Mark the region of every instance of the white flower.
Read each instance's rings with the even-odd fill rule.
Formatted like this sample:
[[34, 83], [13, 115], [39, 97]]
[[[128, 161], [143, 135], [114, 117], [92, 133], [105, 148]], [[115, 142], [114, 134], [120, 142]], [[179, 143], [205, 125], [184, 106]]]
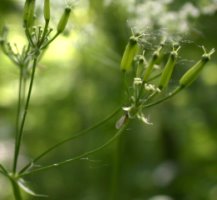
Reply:
[[139, 85], [143, 83], [142, 82], [141, 78], [137, 77], [135, 77], [134, 80], [133, 84], [135, 85]]
[[153, 92], [161, 92], [159, 88], [152, 84], [147, 84], [146, 82], [145, 86], [144, 84], [145, 90]]

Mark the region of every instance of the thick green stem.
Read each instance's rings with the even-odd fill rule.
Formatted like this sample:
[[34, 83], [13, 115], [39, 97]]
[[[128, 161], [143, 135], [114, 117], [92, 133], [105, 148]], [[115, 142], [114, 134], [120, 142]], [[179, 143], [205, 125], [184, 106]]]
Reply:
[[62, 145], [79, 137], [86, 134], [91, 131], [97, 128], [102, 125], [116, 115], [116, 114], [122, 109], [118, 108], [111, 114], [104, 119], [90, 127], [81, 131], [77, 133], [71, 137], [68, 138], [61, 141], [49, 148], [34, 159], [21, 169], [19, 173], [23, 173], [25, 171], [40, 159], [58, 147]]
[[34, 58], [33, 64], [31, 77], [30, 81], [29, 88], [27, 96], [27, 99], [25, 104], [23, 116], [21, 120], [20, 128], [19, 129], [18, 136], [16, 137], [15, 146], [15, 150], [13, 164], [13, 172], [15, 175], [16, 171], [18, 158], [21, 144], [22, 137], [23, 135], [23, 131], [25, 123], [28, 110], [30, 99], [32, 91], [33, 83], [34, 81], [35, 71], [37, 63], [37, 58]]
[[36, 172], [42, 171], [53, 168], [61, 166], [69, 163], [73, 161], [81, 159], [85, 157], [93, 154], [98, 152], [106, 147], [118, 138], [124, 131], [128, 125], [129, 121], [128, 119], [123, 126], [117, 131], [115, 135], [108, 140], [102, 145], [92, 150], [86, 152], [73, 158], [60, 162], [46, 166], [35, 169], [31, 171], [23, 173], [18, 176], [21, 177], [32, 174]]
[[16, 180], [15, 180], [11, 178], [10, 179], [12, 187], [15, 200], [22, 200], [23, 199], [21, 193], [20, 188]]
[[1, 173], [10, 181], [12, 188], [14, 196], [14, 199], [17, 200], [22, 200], [21, 192], [20, 189], [19, 185], [17, 181], [17, 179], [14, 175], [9, 173], [4, 167], [1, 163], [0, 165], [0, 173]]

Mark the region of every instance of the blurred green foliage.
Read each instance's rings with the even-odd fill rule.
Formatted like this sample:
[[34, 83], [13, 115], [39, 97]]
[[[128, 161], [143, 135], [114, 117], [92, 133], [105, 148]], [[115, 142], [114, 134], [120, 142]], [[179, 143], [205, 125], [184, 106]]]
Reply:
[[[140, 122], [134, 121], [123, 136], [115, 143], [97, 154], [55, 169], [38, 173], [27, 177], [27, 181], [36, 192], [50, 195], [48, 199], [55, 200], [63, 199], [90, 200], [112, 199], [112, 176], [116, 174], [114, 194], [115, 192], [117, 200], [145, 200], [158, 195], [164, 195], [176, 200], [216, 200], [217, 194], [217, 109], [216, 103], [217, 95], [217, 60], [215, 54], [210, 65], [205, 68], [200, 78], [189, 88], [163, 104], [147, 110], [147, 114], [155, 125], [146, 126]], [[60, 38], [50, 47], [42, 60], [38, 70], [24, 136], [21, 162], [26, 162], [60, 140], [72, 136], [75, 131], [85, 128], [98, 121], [110, 113], [117, 107], [122, 105], [124, 96], [122, 77], [119, 67], [121, 56], [131, 31], [127, 22], [134, 14], [133, 6], [144, 1], [118, 1], [80, 1], [75, 8], [69, 27], [70, 31], [67, 37]], [[18, 71], [8, 59], [0, 52], [0, 162], [10, 166], [10, 159], [13, 152], [13, 143], [15, 120]], [[176, 80], [190, 66], [193, 60], [198, 60], [202, 52], [198, 45], [205, 45], [208, 49], [213, 48], [217, 49], [216, 37], [217, 29], [216, 23], [217, 17], [217, 10], [209, 14], [203, 13], [195, 20], [187, 38], [181, 40], [182, 48], [180, 62], [176, 74]], [[120, 116], [116, 116], [115, 118], [102, 127], [80, 138], [66, 144], [41, 161], [40, 165], [44, 165], [67, 159], [100, 145], [115, 132], [115, 123]], [[22, 35], [22, 14], [19, 1], [1, 1], [0, 12], [0, 23], [1, 27], [6, 23], [12, 31], [11, 36], [15, 41], [19, 39], [18, 34]], [[197, 3], [197, 6], [210, 5], [217, 6], [211, 1], [174, 1], [168, 9], [180, 9], [185, 2]], [[11, 200], [10, 188], [5, 189], [6, 180], [0, 176], [0, 200]], [[26, 199], [38, 199], [32, 197], [26, 196]], [[149, 30], [151, 34], [158, 30]], [[130, 11], [128, 5], [132, 3]], [[20, 32], [16, 29], [20, 25]]]

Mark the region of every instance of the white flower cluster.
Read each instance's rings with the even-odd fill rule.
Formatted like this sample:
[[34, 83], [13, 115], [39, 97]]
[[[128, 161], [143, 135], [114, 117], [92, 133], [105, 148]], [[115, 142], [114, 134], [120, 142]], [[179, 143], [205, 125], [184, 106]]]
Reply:
[[176, 11], [172, 11], [168, 10], [168, 5], [173, 2], [171, 1], [173, 0], [156, 0], [152, 1], [145, 1], [142, 3], [137, 5], [134, 11], [132, 11], [136, 13], [134, 18], [129, 20], [129, 23], [131, 27], [136, 27], [134, 28], [141, 27], [145, 28], [149, 27], [151, 29], [156, 25], [167, 30], [169, 32], [174, 32], [185, 33], [189, 31], [190, 27], [188, 20], [190, 18], [195, 18], [199, 17], [200, 13], [200, 10], [193, 5], [193, 4], [189, 2], [183, 5], [181, 9]]
[[148, 91], [160, 93], [161, 91], [159, 88], [152, 84], [147, 84], [147, 82], [144, 86], [145, 90]]
[[[190, 30], [192, 25], [189, 21], [189, 19], [194, 19], [198, 18], [202, 14], [214, 14], [217, 10], [217, 0], [210, 0], [198, 1], [195, 6], [192, 2], [187, 2], [179, 9], [174, 11], [168, 9], [169, 5], [175, 1], [173, 0], [153, 0], [149, 1], [145, 0], [139, 2], [136, 0], [120, 0], [119, 3], [126, 7], [129, 12], [133, 14], [133, 18], [128, 19], [129, 26], [136, 29], [152, 29], [156, 25], [164, 29], [170, 33], [186, 33]], [[116, 0], [104, 0], [104, 5], [109, 5]]]

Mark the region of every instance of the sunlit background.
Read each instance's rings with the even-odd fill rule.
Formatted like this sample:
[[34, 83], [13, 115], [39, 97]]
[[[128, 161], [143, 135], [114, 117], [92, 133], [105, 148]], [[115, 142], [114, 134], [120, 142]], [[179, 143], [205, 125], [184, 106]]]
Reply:
[[[71, 136], [77, 131], [92, 125], [105, 117], [122, 104], [124, 95], [122, 80], [123, 78], [119, 68], [120, 59], [128, 39], [132, 31], [144, 31], [148, 38], [164, 34], [173, 41], [178, 41], [182, 46], [174, 78], [171, 82], [171, 86], [176, 85], [179, 78], [193, 63], [200, 59], [202, 53], [201, 44], [209, 50], [213, 48], [217, 49], [217, 0], [211, 0], [148, 0], [65, 0], [52, 0], [51, 23], [54, 29], [66, 5], [73, 5], [73, 11], [67, 29], [47, 50], [38, 67], [29, 111], [26, 123], [19, 165], [21, 167], [27, 162], [57, 142]], [[27, 184], [37, 193], [48, 195], [50, 200], [115, 200], [111, 194], [114, 169], [117, 168], [115, 193], [117, 200], [217, 200], [217, 61], [216, 52], [211, 61], [206, 67], [198, 80], [190, 87], [170, 100], [160, 105], [146, 110], [146, 114], [153, 125], [148, 126], [135, 119], [126, 132], [118, 141], [96, 154], [61, 167], [37, 173], [26, 177]], [[2, 52], [0, 52], [0, 162], [10, 169], [12, 164], [17, 100], [18, 78], [18, 70]], [[118, 119], [119, 115], [105, 125], [86, 135], [64, 145], [50, 154], [39, 162], [41, 166], [64, 160], [103, 144], [115, 131], [115, 124]], [[11, 44], [16, 43], [20, 49], [26, 43], [22, 25], [22, 12], [24, 0], [1, 0], [0, 7], [0, 27], [7, 25], [10, 31], [9, 37]], [[0, 173], [0, 200], [13, 200], [11, 188], [8, 181]], [[38, 24], [43, 24], [42, 10], [43, 0], [37, 0], [37, 8]], [[38, 198], [23, 194], [27, 200]], [[150, 43], [148, 49], [154, 50]]]

